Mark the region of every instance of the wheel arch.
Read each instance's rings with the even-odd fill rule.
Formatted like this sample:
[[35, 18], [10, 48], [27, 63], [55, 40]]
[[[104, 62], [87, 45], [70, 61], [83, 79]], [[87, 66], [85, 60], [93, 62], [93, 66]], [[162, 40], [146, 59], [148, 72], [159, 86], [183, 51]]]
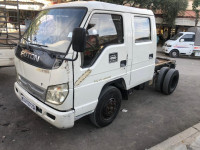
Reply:
[[128, 93], [126, 84], [124, 79], [123, 78], [119, 78], [119, 79], [114, 80], [107, 83], [103, 86], [100, 93], [98, 98], [99, 98], [104, 90], [109, 86], [113, 86], [119, 89], [122, 95], [122, 99], [123, 99], [127, 100], [128, 98]]
[[178, 49], [172, 49], [171, 51], [175, 50], [179, 52], [180, 53]]

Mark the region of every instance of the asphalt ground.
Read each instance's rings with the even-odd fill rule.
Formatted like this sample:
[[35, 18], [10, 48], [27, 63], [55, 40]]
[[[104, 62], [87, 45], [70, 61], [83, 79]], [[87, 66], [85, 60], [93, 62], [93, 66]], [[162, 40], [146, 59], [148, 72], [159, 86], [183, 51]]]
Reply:
[[102, 128], [97, 128], [90, 123], [90, 122], [87, 116], [75, 122], [75, 126], [69, 129], [63, 130], [55, 128], [35, 114], [30, 110], [21, 102], [16, 97], [13, 89], [13, 85], [15, 81], [15, 67], [5, 68], [0, 68], [0, 150], [80, 150], [143, 150], [151, 147], [184, 130], [196, 124], [200, 121], [200, 59], [189, 57], [176, 58], [177, 62], [177, 68], [180, 73], [180, 78], [178, 86], [175, 92], [171, 95], [167, 96], [155, 91], [154, 88], [146, 87], [145, 90], [137, 91], [130, 95], [128, 101], [123, 100], [121, 109], [127, 109], [129, 112], [120, 112], [115, 121], [109, 126]]

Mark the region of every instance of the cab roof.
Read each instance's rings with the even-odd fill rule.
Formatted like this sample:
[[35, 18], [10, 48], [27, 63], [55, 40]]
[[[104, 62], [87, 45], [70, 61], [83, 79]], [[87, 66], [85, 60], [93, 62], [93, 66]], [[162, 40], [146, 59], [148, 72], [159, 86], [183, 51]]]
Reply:
[[143, 9], [142, 9], [131, 7], [120, 5], [113, 4], [109, 3], [93, 1], [77, 1], [75, 2], [63, 3], [54, 5], [44, 8], [45, 9], [55, 8], [72, 7], [85, 7], [87, 8], [89, 12], [93, 10], [99, 10], [114, 11], [121, 12], [132, 13], [141, 14], [150, 15], [154, 15], [152, 11], [151, 10]]

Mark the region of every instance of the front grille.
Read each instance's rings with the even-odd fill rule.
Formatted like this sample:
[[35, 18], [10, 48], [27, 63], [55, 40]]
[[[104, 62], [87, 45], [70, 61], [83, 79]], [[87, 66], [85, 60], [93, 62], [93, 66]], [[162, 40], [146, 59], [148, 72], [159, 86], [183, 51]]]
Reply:
[[38, 99], [44, 102], [45, 100], [46, 93], [46, 89], [42, 88], [37, 85], [33, 83], [21, 76], [18, 77], [20, 77], [20, 81], [19, 83], [25, 90]]

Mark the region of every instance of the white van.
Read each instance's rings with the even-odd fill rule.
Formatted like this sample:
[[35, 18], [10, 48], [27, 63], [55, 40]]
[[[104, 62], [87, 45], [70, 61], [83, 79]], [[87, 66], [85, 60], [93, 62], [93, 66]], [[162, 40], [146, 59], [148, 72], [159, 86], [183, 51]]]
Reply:
[[193, 52], [194, 43], [195, 37], [195, 33], [193, 32], [181, 32], [177, 34], [171, 38], [169, 39], [171, 40], [166, 41], [163, 47], [163, 51], [168, 54], [171, 56], [169, 57], [179, 57], [180, 54], [189, 55], [191, 55]]
[[130, 92], [133, 88], [138, 89], [143, 89], [145, 83], [156, 78], [156, 89], [163, 92], [165, 94], [169, 94], [173, 93], [177, 85], [179, 76], [178, 72], [175, 68], [175, 62], [159, 58], [155, 65], [156, 53], [156, 31], [155, 18], [152, 11], [100, 2], [72, 2], [70, 3], [54, 5], [41, 11], [26, 31], [19, 44], [16, 50], [15, 58], [15, 62], [17, 73], [17, 82], [15, 82], [14, 89], [18, 98], [34, 112], [53, 125], [59, 128], [68, 128], [73, 126], [75, 121], [83, 116], [90, 115], [90, 119], [96, 126], [101, 127], [108, 125], [113, 121], [119, 112], [122, 99], [127, 99]]
[[165, 53], [170, 55], [170, 57], [179, 57], [179, 55], [190, 55], [194, 54], [196, 56], [200, 56], [200, 42], [199, 37], [200, 39], [199, 31], [200, 33], [200, 28], [196, 27], [192, 27], [187, 30], [191, 32], [181, 32], [172, 37], [170, 40], [166, 41], [163, 47], [162, 48]]

